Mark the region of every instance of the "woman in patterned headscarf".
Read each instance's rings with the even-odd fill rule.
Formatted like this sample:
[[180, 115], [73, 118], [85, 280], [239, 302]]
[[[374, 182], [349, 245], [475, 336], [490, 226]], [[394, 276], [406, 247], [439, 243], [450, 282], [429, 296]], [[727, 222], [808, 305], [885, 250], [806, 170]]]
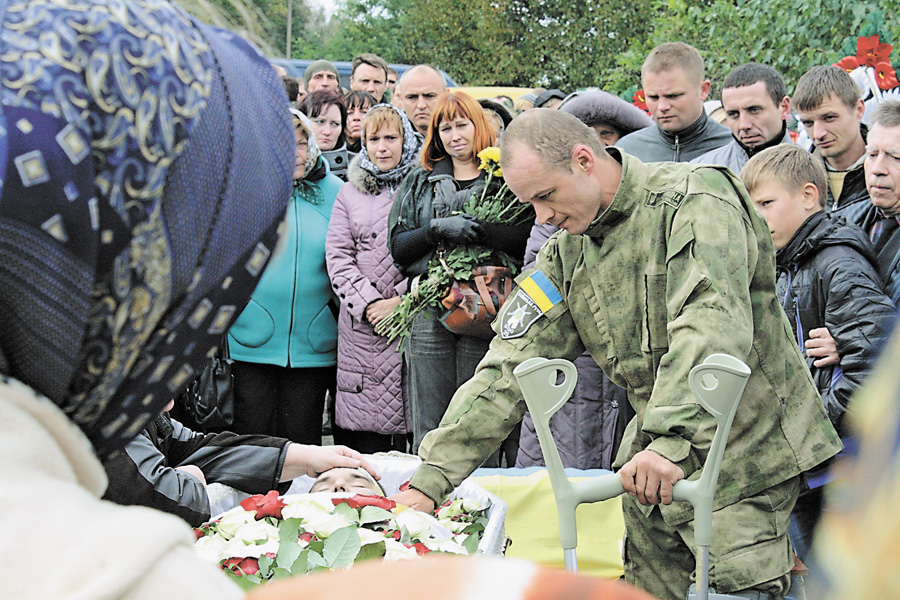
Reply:
[[191, 531], [178, 518], [142, 508], [116, 506], [99, 500], [107, 480], [98, 458], [110, 455], [140, 431], [201, 367], [249, 296], [277, 241], [275, 229], [284, 212], [293, 162], [292, 143], [282, 85], [259, 53], [235, 35], [202, 25], [164, 0], [62, 3], [49, 0], [10, 0], [0, 5], [0, 296], [0, 501], [8, 509], [0, 513], [0, 530], [10, 543], [0, 548], [2, 563], [16, 565], [0, 578], [1, 598], [239, 597], [240, 590], [193, 556]]
[[326, 161], [322, 158], [308, 119], [303, 113], [292, 109], [297, 146], [293, 190], [290, 197], [282, 246], [267, 268], [249, 303], [228, 333], [235, 385], [235, 414], [232, 428], [236, 433], [273, 435], [304, 444], [321, 444], [326, 391], [335, 389], [337, 325], [332, 287], [325, 268], [325, 238], [334, 202], [342, 182], [329, 172]]

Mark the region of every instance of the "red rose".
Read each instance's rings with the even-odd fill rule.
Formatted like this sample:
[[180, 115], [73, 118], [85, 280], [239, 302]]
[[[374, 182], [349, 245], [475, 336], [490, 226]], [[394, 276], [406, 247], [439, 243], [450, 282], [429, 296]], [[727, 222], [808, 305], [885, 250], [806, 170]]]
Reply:
[[279, 497], [277, 490], [271, 490], [265, 495], [257, 494], [240, 502], [240, 506], [248, 511], [256, 511], [256, 521], [268, 517], [282, 518], [282, 510], [286, 505]]
[[414, 548], [419, 556], [423, 556], [432, 551], [423, 544], [423, 543], [419, 542], [411, 545], [407, 544], [404, 545], [408, 548]]
[[849, 73], [851, 72], [860, 66], [858, 61], [855, 56], [846, 56], [840, 60], [836, 63], [833, 64]]
[[391, 534], [390, 538], [391, 537], [395, 540], [399, 541], [401, 537], [401, 532], [398, 530], [396, 530]]
[[898, 86], [900, 83], [892, 66], [886, 62], [880, 62], [875, 65], [875, 74], [877, 83], [880, 89], [885, 90], [889, 90]]
[[409, 490], [410, 482], [409, 480], [408, 480], [400, 486], [399, 491], [407, 491]]
[[858, 37], [856, 58], [859, 64], [874, 67], [881, 62], [887, 62], [893, 47], [887, 43], [880, 43], [878, 34], [867, 37]]
[[314, 533], [308, 532], [304, 532], [299, 535], [299, 539], [304, 541], [308, 543], [312, 541], [317, 540], [317, 538]]
[[247, 557], [245, 558], [232, 558], [226, 559], [222, 565], [222, 569], [229, 569], [239, 576], [256, 574], [259, 570], [258, 559], [251, 557]]
[[195, 536], [195, 541], [205, 536], [205, 531], [199, 528], [195, 528], [194, 530]]
[[396, 507], [396, 502], [385, 497], [372, 495], [362, 495], [358, 494], [349, 498], [332, 498], [332, 502], [336, 506], [342, 503], [346, 503], [352, 508], [360, 508], [364, 506], [375, 506], [387, 510], [391, 510]]

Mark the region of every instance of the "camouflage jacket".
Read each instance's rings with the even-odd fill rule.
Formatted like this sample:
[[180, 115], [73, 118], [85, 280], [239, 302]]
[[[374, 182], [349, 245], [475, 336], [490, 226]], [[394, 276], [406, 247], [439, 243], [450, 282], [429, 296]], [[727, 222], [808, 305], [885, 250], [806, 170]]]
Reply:
[[[625, 434], [616, 463], [618, 467], [642, 449], [650, 449], [682, 467], [689, 478], [698, 478], [715, 428], [715, 420], [699, 404], [688, 387], [688, 371], [712, 353], [728, 353], [746, 362], [752, 371], [732, 427], [715, 497], [715, 508], [726, 506], [806, 471], [835, 454], [841, 446], [790, 332], [790, 326], [775, 295], [775, 259], [770, 233], [737, 179], [725, 168], [668, 163], [647, 165], [612, 148], [611, 154], [623, 163], [622, 181], [612, 202], [583, 235], [555, 234], [540, 252], [535, 268], [519, 276], [519, 285], [493, 325], [498, 334], [473, 378], [456, 392], [439, 428], [426, 436], [419, 452], [424, 462], [412, 479], [411, 486], [438, 500], [480, 464], [520, 420], [526, 408], [511, 371], [524, 360], [537, 356], [574, 359], [586, 349], [614, 382], [625, 389], [637, 414]], [[671, 525], [692, 519], [692, 508], [684, 502], [662, 507], [664, 517]]]

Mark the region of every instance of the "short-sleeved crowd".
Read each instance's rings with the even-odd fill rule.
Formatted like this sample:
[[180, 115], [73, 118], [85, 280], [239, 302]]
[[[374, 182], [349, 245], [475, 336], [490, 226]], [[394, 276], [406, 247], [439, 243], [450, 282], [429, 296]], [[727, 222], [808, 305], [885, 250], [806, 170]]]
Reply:
[[[784, 598], [796, 560], [813, 561], [812, 541], [824, 511], [835, 457], [858, 444], [845, 418], [892, 332], [900, 297], [900, 101], [885, 101], [868, 113], [858, 85], [836, 65], [811, 68], [791, 93], [773, 68], [753, 62], [736, 67], [721, 83], [721, 111], [708, 113], [710, 88], [700, 53], [687, 43], [666, 43], [650, 51], [640, 73], [648, 112], [603, 91], [536, 90], [519, 98], [476, 98], [448, 89], [441, 71], [424, 63], [398, 73], [374, 53], [355, 56], [347, 91], [331, 61], [314, 60], [300, 79], [281, 74], [286, 103], [273, 70], [253, 51], [161, 2], [149, 16], [191, 40], [203, 59], [191, 62], [175, 52], [151, 68], [135, 59], [131, 78], [109, 74], [107, 103], [70, 102], [50, 87], [28, 94], [3, 87], [3, 160], [9, 159], [0, 189], [0, 263], [0, 304], [11, 317], [0, 317], [1, 446], [27, 458], [38, 433], [72, 454], [74, 485], [120, 505], [144, 505], [177, 515], [194, 526], [211, 517], [205, 485], [218, 481], [253, 494], [286, 489], [291, 478], [346, 467], [377, 488], [364, 454], [397, 450], [420, 455], [422, 463], [397, 501], [429, 511], [478, 467], [544, 465], [535, 431], [512, 370], [531, 356], [574, 360], [580, 378], [572, 398], [550, 423], [566, 467], [617, 470], [623, 483], [625, 580], [658, 598], [680, 600], [688, 593], [695, 567], [691, 508], [671, 500], [675, 482], [697, 477], [709, 448], [713, 423], [687, 388], [687, 373], [712, 353], [729, 353], [750, 365], [751, 375], [733, 426], [713, 506], [715, 527], [736, 528], [712, 541], [710, 579], [719, 592], [754, 598]], [[494, 318], [489, 336], [453, 330], [442, 307], [429, 306], [411, 318], [404, 340], [387, 339], [381, 328], [455, 248], [511, 268], [518, 284], [502, 296], [479, 290]], [[172, 106], [185, 108], [184, 127], [172, 127], [162, 115], [120, 152], [82, 172], [88, 145], [127, 114], [131, 85], [170, 90]], [[179, 392], [222, 350], [231, 373], [226, 424], [180, 423], [194, 412], [169, 413]], [[469, 214], [498, 178], [533, 211], [526, 222], [504, 223]], [[191, 571], [148, 551], [146, 571], [135, 569], [139, 593], [165, 591], [148, 580], [187, 581]], [[46, 56], [47, 77], [75, 77], [81, 97], [99, 93], [80, 58], [62, 67]], [[86, 434], [106, 470], [106, 491], [93, 454], [56, 431], [71, 421]], [[96, 14], [133, 36], [130, 18], [95, 6]], [[36, 192], [52, 199], [38, 219], [22, 205]], [[21, 271], [34, 263], [47, 288], [22, 283]], [[483, 151], [498, 146], [502, 172], [484, 168]], [[787, 124], [795, 112], [811, 146], [799, 145]], [[120, 596], [130, 583], [105, 582], [93, 591]], [[69, 308], [55, 308], [64, 285], [78, 289]], [[166, 88], [167, 68], [196, 83]], [[264, 99], [227, 94], [240, 87], [264, 91]], [[148, 520], [163, 548], [169, 525]], [[223, 598], [235, 595], [221, 582], [204, 590]], [[120, 518], [113, 514], [99, 530], [112, 537]], [[43, 315], [41, 327], [23, 327], [24, 314]], [[218, 65], [226, 54], [245, 67], [231, 71]], [[97, 511], [91, 500], [79, 497], [72, 510]], [[204, 194], [219, 200], [199, 209], [190, 200]], [[0, 59], [7, 75], [17, 67], [12, 54]], [[61, 575], [53, 591], [78, 589]], [[150, 154], [157, 158], [146, 171], [133, 166]], [[50, 466], [42, 489], [57, 490]], [[233, 118], [229, 134], [211, 123]], [[52, 153], [40, 144], [58, 139]], [[32, 390], [52, 400], [44, 407]], [[318, 448], [328, 436], [338, 445]]]

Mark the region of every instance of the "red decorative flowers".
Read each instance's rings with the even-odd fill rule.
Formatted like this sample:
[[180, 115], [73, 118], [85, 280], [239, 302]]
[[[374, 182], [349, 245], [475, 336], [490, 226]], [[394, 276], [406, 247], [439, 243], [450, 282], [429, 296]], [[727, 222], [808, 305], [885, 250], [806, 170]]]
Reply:
[[856, 58], [859, 64], [867, 66], [874, 67], [879, 63], [888, 63], [892, 48], [891, 44], [880, 42], [878, 34], [867, 37], [858, 37]]
[[278, 490], [270, 490], [266, 495], [257, 494], [240, 502], [240, 506], [247, 511], [256, 511], [255, 519], [258, 520], [268, 517], [282, 518], [282, 510], [286, 505], [279, 497]]
[[647, 105], [645, 95], [643, 87], [635, 93], [632, 99], [632, 103], [639, 108], [649, 114], [649, 110]]
[[387, 510], [391, 510], [396, 507], [396, 502], [385, 497], [370, 495], [358, 495], [347, 498], [332, 498], [332, 502], [336, 506], [342, 503], [346, 503], [352, 508], [360, 508], [366, 506], [375, 506]]

